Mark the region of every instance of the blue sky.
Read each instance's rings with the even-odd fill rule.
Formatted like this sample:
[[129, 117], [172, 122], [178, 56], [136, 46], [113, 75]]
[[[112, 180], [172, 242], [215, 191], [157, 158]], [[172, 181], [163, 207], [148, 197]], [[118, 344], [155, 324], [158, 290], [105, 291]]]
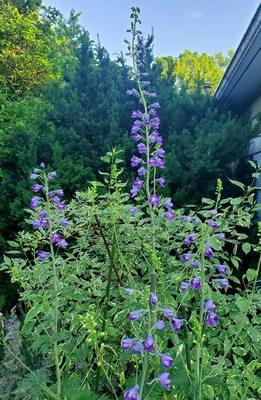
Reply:
[[230, 49], [236, 49], [251, 19], [259, 4], [259, 0], [72, 0], [44, 0], [44, 4], [58, 8], [67, 17], [71, 8], [81, 12], [80, 22], [90, 33], [92, 39], [96, 40], [98, 33], [101, 42], [112, 55], [126, 49], [122, 40], [127, 36], [125, 31], [129, 23], [130, 8], [134, 5], [141, 8], [142, 29], [144, 33], [148, 33], [153, 25], [155, 36], [154, 54], [158, 56], [163, 55], [171, 55], [176, 56], [186, 49], [214, 54], [220, 51], [225, 53]]

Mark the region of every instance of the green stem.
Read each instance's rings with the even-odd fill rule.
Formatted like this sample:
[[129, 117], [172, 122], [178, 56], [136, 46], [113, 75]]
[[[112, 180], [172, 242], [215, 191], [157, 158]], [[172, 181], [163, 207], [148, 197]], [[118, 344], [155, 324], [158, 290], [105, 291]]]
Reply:
[[187, 318], [186, 306], [182, 304], [181, 309], [181, 313], [182, 317], [185, 321], [184, 328], [184, 338], [185, 346], [186, 364], [187, 368], [190, 374], [191, 372], [191, 363], [190, 350], [190, 346], [188, 333]]

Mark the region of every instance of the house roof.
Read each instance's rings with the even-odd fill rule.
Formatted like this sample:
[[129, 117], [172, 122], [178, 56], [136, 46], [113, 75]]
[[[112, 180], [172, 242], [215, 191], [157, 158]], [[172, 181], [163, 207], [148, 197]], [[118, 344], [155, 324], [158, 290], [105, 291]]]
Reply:
[[214, 95], [214, 102], [236, 110], [237, 111], [244, 111], [251, 103], [255, 98], [261, 95], [261, 4], [260, 4], [247, 29], [218, 87]]

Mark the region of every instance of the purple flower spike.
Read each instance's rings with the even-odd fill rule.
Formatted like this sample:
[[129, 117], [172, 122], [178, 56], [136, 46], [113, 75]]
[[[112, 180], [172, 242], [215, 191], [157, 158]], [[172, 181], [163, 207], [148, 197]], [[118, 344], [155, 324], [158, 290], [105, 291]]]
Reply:
[[196, 240], [196, 235], [193, 233], [191, 234], [184, 239], [184, 245], [185, 243], [188, 247], [189, 246], [195, 242]]
[[181, 293], [186, 293], [189, 289], [190, 285], [189, 283], [184, 281], [185, 282], [181, 282], [180, 289]]
[[227, 273], [227, 267], [225, 265], [221, 265], [221, 264], [217, 266], [217, 268], [220, 274], [222, 275], [226, 275]]
[[214, 311], [216, 307], [216, 304], [211, 300], [207, 300], [206, 302], [205, 300], [204, 308], [209, 311]]
[[200, 267], [200, 261], [196, 260], [193, 260], [192, 263], [192, 268], [196, 269]]
[[188, 262], [191, 258], [192, 255], [191, 252], [190, 252], [183, 254], [182, 258], [184, 262]]
[[127, 390], [124, 395], [124, 400], [140, 400], [140, 397], [138, 388], [135, 384], [135, 386]]
[[165, 322], [161, 320], [158, 321], [157, 320], [153, 326], [153, 329], [162, 330], [166, 329], [165, 328]]
[[47, 257], [48, 259], [49, 253], [47, 253], [47, 252], [43, 250], [39, 250], [37, 254], [37, 256], [38, 260], [42, 262], [46, 261]]
[[157, 194], [154, 193], [153, 195], [149, 196], [148, 201], [153, 207], [155, 207], [159, 206], [160, 202], [160, 200]]
[[153, 352], [155, 348], [155, 345], [152, 335], [150, 335], [145, 339], [144, 344], [144, 349], [148, 352]]
[[202, 282], [200, 278], [201, 277], [196, 277], [192, 279], [191, 278], [190, 284], [193, 289], [193, 290], [198, 291], [200, 290], [202, 286]]
[[135, 310], [129, 313], [129, 318], [131, 321], [135, 321], [139, 319], [140, 319], [140, 318], [142, 315], [144, 311], [142, 310]]
[[156, 306], [156, 305], [158, 302], [158, 298], [154, 293], [150, 293], [150, 303], [152, 306]]
[[133, 342], [133, 340], [129, 338], [124, 338], [126, 339], [122, 339], [121, 344], [121, 348], [125, 350], [127, 350], [131, 349]]
[[219, 282], [219, 284], [222, 289], [226, 289], [228, 286], [228, 280], [224, 278], [225, 279], [220, 279]]
[[184, 322], [184, 320], [182, 319], [175, 318], [171, 320], [171, 324], [174, 332], [176, 333], [180, 332], [181, 329]]
[[163, 368], [171, 368], [173, 364], [173, 358], [166, 354], [161, 354], [161, 361]]
[[37, 184], [32, 185], [31, 188], [34, 193], [35, 193], [39, 192], [42, 188], [43, 186], [39, 184], [35, 183]]
[[170, 380], [169, 373], [164, 373], [162, 374], [153, 380], [153, 382], [159, 382], [162, 388], [167, 391], [170, 391], [170, 385], [171, 381]]
[[168, 210], [168, 211], [164, 213], [165, 218], [169, 221], [171, 222], [174, 221], [175, 217], [175, 215], [173, 211], [172, 210]]
[[219, 318], [217, 314], [213, 312], [209, 312], [206, 317], [206, 321], [205, 319], [206, 325], [210, 326], [214, 326], [217, 325]]
[[37, 209], [38, 205], [39, 207], [40, 197], [36, 196], [33, 196], [31, 200], [30, 205], [31, 209], [33, 210]]

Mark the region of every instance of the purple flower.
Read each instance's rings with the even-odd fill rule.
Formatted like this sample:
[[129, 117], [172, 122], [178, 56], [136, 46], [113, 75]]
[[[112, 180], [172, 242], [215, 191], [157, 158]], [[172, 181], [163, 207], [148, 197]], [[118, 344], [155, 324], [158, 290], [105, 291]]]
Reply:
[[32, 225], [34, 229], [40, 229], [42, 226], [42, 221], [38, 219], [34, 219], [36, 220], [33, 220]]
[[135, 167], [143, 161], [139, 158], [133, 155], [131, 159], [131, 166], [134, 167]]
[[48, 173], [47, 177], [48, 179], [48, 181], [54, 181], [57, 176], [57, 174], [54, 170], [53, 172]]
[[59, 189], [55, 190], [56, 195], [60, 197], [61, 197], [65, 194], [64, 193], [63, 189]]
[[35, 173], [31, 173], [29, 176], [29, 178], [30, 180], [34, 180], [38, 178], [38, 175]]
[[183, 293], [187, 292], [190, 286], [190, 285], [189, 283], [184, 281], [185, 282], [181, 282], [180, 289], [181, 292]]
[[201, 277], [193, 277], [195, 278], [191, 279], [190, 284], [192, 288], [196, 291], [199, 291], [200, 290], [202, 286], [202, 282], [200, 278]]
[[168, 309], [164, 308], [166, 309], [161, 309], [161, 310], [166, 318], [170, 320], [173, 319], [174, 315], [173, 311], [170, 309]]
[[192, 255], [191, 252], [187, 252], [189, 253], [184, 253], [182, 257], [182, 258], [184, 262], [188, 262], [191, 258]]
[[170, 391], [170, 385], [171, 381], [170, 380], [169, 373], [164, 373], [154, 379], [153, 382], [159, 382], [162, 388], [167, 391]]
[[135, 341], [132, 347], [132, 350], [134, 354], [140, 354], [144, 349], [143, 345], [140, 341], [136, 341], [136, 343]]
[[165, 218], [169, 221], [174, 221], [175, 217], [174, 212], [172, 210], [168, 210], [168, 211], [164, 213]]
[[144, 349], [148, 352], [153, 352], [155, 348], [155, 345], [152, 335], [147, 335], [149, 336], [145, 339], [144, 344]]
[[64, 239], [61, 240], [56, 244], [63, 249], [66, 249], [68, 246], [68, 242]]
[[144, 167], [140, 167], [137, 172], [138, 172], [138, 175], [141, 176], [145, 176], [146, 174], [146, 169]]
[[180, 332], [181, 329], [184, 322], [184, 320], [182, 319], [175, 318], [171, 320], [171, 324], [174, 332], [176, 333]]
[[40, 166], [41, 169], [44, 169], [45, 167], [45, 163], [43, 162], [41, 162], [39, 166]]
[[173, 364], [173, 358], [166, 354], [162, 354], [160, 356], [161, 358], [161, 362], [163, 367], [166, 368], [171, 368]]
[[224, 278], [222, 279], [220, 279], [219, 282], [220, 287], [223, 289], [227, 288], [228, 284], [228, 280]]
[[154, 102], [156, 103], [153, 103], [148, 107], [153, 108], [160, 108], [160, 106], [159, 102]]
[[211, 210], [212, 215], [216, 216], [219, 215], [218, 211], [216, 209], [212, 209], [214, 210]]
[[142, 315], [144, 311], [145, 310], [135, 310], [129, 313], [129, 318], [131, 321], [135, 321], [139, 319]]
[[69, 223], [69, 222], [66, 218], [62, 218], [61, 220], [61, 224], [63, 227], [67, 227]]
[[196, 235], [193, 233], [191, 234], [184, 239], [184, 245], [185, 243], [188, 247], [189, 246], [195, 242], [196, 240]]
[[156, 306], [156, 305], [158, 302], [158, 298], [154, 293], [150, 293], [150, 303], [152, 306]]
[[205, 309], [209, 311], [214, 311], [216, 307], [216, 304], [211, 300], [207, 300], [206, 302], [205, 300], [204, 307]]
[[35, 183], [37, 184], [32, 185], [31, 187], [32, 191], [36, 193], [40, 191], [41, 190], [43, 186], [39, 184]]
[[45, 218], [41, 220], [42, 227], [46, 229], [48, 229], [50, 226], [49, 220]]
[[221, 264], [217, 266], [218, 270], [221, 275], [226, 275], [227, 273], [227, 267], [225, 265], [221, 265]]
[[135, 384], [135, 386], [127, 390], [124, 394], [124, 400], [140, 400], [139, 391], [138, 392], [138, 388]]
[[149, 114], [154, 117], [158, 116], [157, 115], [157, 110], [153, 108], [151, 110], [150, 108]]
[[165, 150], [161, 148], [160, 147], [157, 151], [157, 155], [162, 158], [164, 158], [165, 154]]
[[132, 206], [134, 207], [131, 207], [130, 211], [130, 215], [133, 216], [138, 212], [138, 207]]
[[220, 233], [215, 235], [219, 240], [225, 240], [225, 234], [224, 233]]
[[155, 207], [159, 206], [160, 202], [160, 200], [157, 194], [155, 193], [151, 195], [150, 195], [148, 199], [148, 202], [154, 207]]
[[55, 244], [56, 244], [62, 240], [62, 237], [60, 233], [56, 232], [52, 234], [51, 237], [51, 242]]
[[40, 215], [38, 216], [42, 219], [47, 217], [47, 211], [43, 210], [41, 210], [38, 215]]
[[135, 111], [133, 111], [131, 116], [133, 117], [131, 118], [142, 118], [143, 116], [142, 112], [139, 110]]
[[146, 154], [147, 150], [147, 149], [145, 145], [146, 144], [140, 143], [137, 145], [138, 151], [140, 154]]
[[33, 196], [31, 200], [30, 205], [31, 209], [35, 210], [39, 205], [40, 199], [41, 198], [37, 196]]
[[213, 220], [211, 220], [209, 224], [212, 230], [215, 230], [218, 226], [217, 222]]
[[133, 95], [138, 96], [139, 95], [138, 91], [134, 88], [132, 89], [130, 89], [126, 91], [126, 94], [129, 95]]
[[185, 222], [189, 222], [190, 221], [190, 217], [185, 215], [183, 216], [182, 217], [183, 221]]
[[136, 142], [140, 141], [142, 137], [140, 137], [142, 136], [136, 133], [132, 133], [132, 140]]
[[39, 250], [37, 253], [37, 257], [39, 261], [43, 262], [48, 258], [49, 254], [48, 252], [47, 254], [47, 252], [43, 250]]
[[206, 245], [205, 250], [205, 254], [204, 252], [205, 257], [210, 259], [211, 258], [212, 258], [214, 254], [213, 255], [213, 251], [211, 247], [209, 246], [211, 245]]
[[142, 187], [143, 183], [143, 181], [141, 179], [137, 178], [136, 178], [134, 182], [134, 187], [137, 187], [135, 188], [140, 189]]
[[166, 181], [164, 177], [159, 177], [161, 178], [156, 179], [156, 183], [157, 181], [162, 188], [164, 186]]
[[173, 204], [171, 199], [167, 199], [165, 202], [165, 205], [167, 209], [172, 209], [173, 208]]
[[125, 294], [128, 294], [126, 295], [131, 296], [135, 291], [135, 289], [129, 288], [125, 288]]
[[165, 328], [165, 324], [164, 321], [160, 320], [158, 322], [157, 320], [153, 326], [153, 329], [162, 330], [166, 329]]
[[217, 325], [219, 318], [217, 314], [213, 312], [208, 312], [206, 318], [205, 323], [206, 321], [206, 325], [210, 326], [214, 326]]
[[195, 270], [196, 269], [200, 267], [200, 262], [197, 260], [193, 260], [192, 262], [192, 266]]
[[133, 340], [129, 338], [124, 338], [126, 339], [122, 339], [121, 344], [122, 349], [127, 350], [131, 349], [133, 341]]
[[64, 202], [59, 202], [57, 205], [57, 209], [60, 211], [64, 211], [66, 208], [66, 206]]
[[138, 188], [134, 186], [133, 186], [130, 191], [131, 197], [133, 198], [137, 196], [138, 192]]

